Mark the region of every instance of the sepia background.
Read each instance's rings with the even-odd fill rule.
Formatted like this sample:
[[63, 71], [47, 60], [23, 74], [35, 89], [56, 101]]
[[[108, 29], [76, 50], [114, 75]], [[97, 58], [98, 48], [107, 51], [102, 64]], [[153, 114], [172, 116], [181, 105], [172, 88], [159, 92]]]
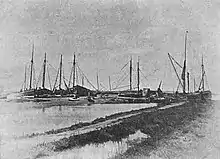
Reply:
[[168, 51], [173, 57], [183, 65], [184, 45], [184, 35], [186, 30], [189, 30], [187, 46], [187, 68], [191, 75], [191, 82], [194, 77], [198, 85], [201, 75], [201, 58], [204, 53], [205, 68], [210, 88], [214, 93], [218, 93], [220, 89], [219, 81], [220, 77], [219, 69], [220, 65], [219, 43], [220, 39], [220, 2], [216, 0], [115, 0], [19, 0], [12, 0], [14, 1], [2, 0], [0, 6], [1, 6], [0, 15], [0, 90], [18, 91], [21, 87], [24, 77], [24, 66], [30, 62], [32, 46], [34, 44], [35, 53], [34, 60], [37, 77], [40, 72], [45, 51], [47, 52], [48, 62], [57, 69], [59, 62], [60, 54], [64, 55], [64, 61], [65, 77], [69, 76], [73, 53], [75, 52], [77, 56], [77, 61], [81, 68], [93, 84], [96, 85], [96, 73], [99, 72], [100, 83], [104, 86], [108, 88], [108, 76], [111, 76], [112, 81], [117, 80], [117, 73], [129, 60], [132, 55], [135, 69], [138, 56], [139, 56], [141, 69], [146, 78], [141, 78], [141, 87], [149, 87], [153, 89], [157, 88], [160, 80], [163, 80], [163, 90], [170, 90], [176, 89], [178, 83], [174, 72], [167, 55]]

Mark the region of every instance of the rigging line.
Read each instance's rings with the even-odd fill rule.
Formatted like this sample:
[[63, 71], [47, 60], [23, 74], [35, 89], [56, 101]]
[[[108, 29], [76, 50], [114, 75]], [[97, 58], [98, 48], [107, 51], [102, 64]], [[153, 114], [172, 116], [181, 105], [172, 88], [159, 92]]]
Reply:
[[100, 82], [100, 86], [104, 88], [105, 90], [109, 90], [101, 83]]
[[[127, 85], [125, 86], [121, 86], [125, 88], [130, 86], [131, 85]], [[130, 88], [129, 88], [124, 91], [130, 91]], [[133, 87], [135, 89], [138, 87]], [[121, 88], [120, 86], [119, 88]]]
[[184, 68], [173, 58], [170, 54], [171, 59], [181, 68]]
[[210, 87], [207, 79], [207, 75], [205, 74], [206, 79], [206, 83], [208, 87], [208, 90], [210, 90]]
[[202, 78], [199, 85], [199, 91], [201, 86], [201, 85], [204, 79], [205, 72], [204, 70], [202, 77]]
[[127, 76], [123, 77], [125, 78], [121, 80], [121, 82], [113, 89], [117, 89], [118, 87], [118, 85], [119, 87], [121, 83], [128, 77], [129, 73], [128, 72]]
[[115, 74], [119, 74], [130, 62], [129, 60], [120, 70], [119, 72], [113, 73]]
[[41, 70], [40, 71], [40, 75], [39, 73], [38, 79], [36, 85], [36, 89], [38, 86], [39, 82], [41, 78], [41, 76], [43, 69], [42, 70], [43, 66], [42, 66]]
[[98, 89], [88, 80], [88, 79], [80, 68], [78, 64], [77, 66], [79, 70], [86, 79], [89, 84], [96, 90]]
[[120, 71], [122, 71], [130, 62], [129, 60], [121, 69]]
[[117, 79], [117, 81], [112, 82], [112, 85], [115, 85], [113, 84], [117, 85], [119, 81], [123, 78], [124, 78], [125, 75], [126, 77], [127, 72], [124, 72], [122, 76]]
[[52, 90], [52, 87], [50, 78], [48, 66], [47, 68], [48, 80], [49, 80], [50, 90]]
[[178, 92], [180, 84], [180, 83], [179, 81], [177, 88], [176, 92], [177, 91]]
[[51, 66], [54, 70], [55, 71], [57, 72], [57, 69], [55, 67], [48, 63], [50, 67]]
[[181, 84], [182, 88], [183, 86], [183, 85], [180, 78], [178, 74], [175, 66], [174, 65], [169, 53], [168, 52], [168, 56], [172, 65], [178, 79], [180, 84]]
[[73, 68], [71, 68], [69, 80], [69, 82], [68, 86], [70, 87], [71, 82], [72, 78]]
[[[76, 86], [78, 83], [78, 78], [77, 78], [76, 79]], [[76, 68], [76, 77], [77, 77], [77, 70]], [[70, 80], [70, 84], [73, 84], [72, 80], [71, 82]], [[67, 80], [66, 77], [65, 80]]]
[[36, 73], [34, 65], [33, 66], [33, 87], [35, 83], [35, 88], [37, 88], [36, 77]]
[[69, 89], [69, 88], [66, 83], [66, 79], [67, 80], [64, 76], [63, 74], [63, 81], [66, 88]]
[[[148, 74], [148, 76], [152, 76], [154, 73], [160, 69], [156, 68], [150, 74]], [[133, 71], [137, 71], [133, 68]], [[145, 76], [144, 73], [143, 76], [147, 77], [147, 76]], [[141, 70], [139, 69], [141, 71]], [[142, 72], [143, 73], [143, 72]]]
[[69, 81], [65, 78], [64, 71], [64, 67], [63, 70], [63, 80], [64, 84], [67, 89], [69, 88], [66, 82], [67, 81]]
[[143, 76], [146, 80], [147, 81], [149, 80], [147, 78], [141, 70], [140, 68], [139, 70]]
[[[31, 78], [30, 77], [29, 71], [27, 71], [27, 79]], [[27, 68], [28, 66], [27, 70], [30, 70], [30, 65], [27, 64]], [[28, 88], [29, 83], [27, 81], [26, 84], [26, 88]]]
[[[120, 75], [124, 72], [127, 72], [125, 71], [121, 71], [123, 70], [119, 71], [118, 73], [114, 73], [114, 75]], [[121, 72], [122, 72], [122, 73], [121, 74]]]
[[[129, 87], [131, 85], [124, 85], [126, 86], [122, 86], [115, 89], [112, 90], [115, 90], [117, 89]], [[129, 91], [131, 89], [126, 89]]]
[[53, 89], [53, 92], [55, 90], [58, 77], [59, 73], [59, 68], [58, 68], [56, 77]]
[[100, 86], [103, 87], [99, 90], [103, 91], [107, 89], [100, 83]]
[[24, 80], [21, 86], [21, 90], [25, 90], [26, 88], [25, 89], [26, 85], [27, 73], [26, 69], [27, 71], [27, 69], [25, 64], [25, 73]]
[[[129, 60], [120, 70], [119, 72], [113, 73], [116, 74], [120, 74], [125, 67], [131, 62]], [[113, 83], [115, 83], [114, 81]], [[120, 77], [119, 76], [119, 78], [120, 78]], [[118, 79], [117, 80], [118, 82]]]

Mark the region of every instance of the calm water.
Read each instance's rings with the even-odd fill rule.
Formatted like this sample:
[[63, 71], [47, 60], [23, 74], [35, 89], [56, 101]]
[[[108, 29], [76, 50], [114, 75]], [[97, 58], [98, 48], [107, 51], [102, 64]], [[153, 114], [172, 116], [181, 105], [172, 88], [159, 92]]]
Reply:
[[[154, 105], [139, 104], [133, 105], [135, 104], [127, 105], [123, 104], [117, 105], [96, 105], [88, 107], [84, 106], [78, 107], [52, 107], [43, 109], [42, 106], [32, 103], [18, 103], [6, 102], [0, 101], [0, 114], [1, 152], [1, 159], [20, 158], [36, 158], [35, 149], [31, 148], [40, 143], [51, 140], [50, 138], [45, 136], [29, 139], [15, 139], [17, 137], [35, 132], [42, 132], [48, 130], [69, 126], [75, 123], [86, 121], [90, 121], [98, 117], [112, 114], [121, 111], [127, 111], [132, 109], [136, 109], [153, 106]], [[169, 137], [158, 142], [158, 146], [150, 151], [148, 151], [143, 147], [138, 147], [143, 151], [137, 155], [131, 155], [126, 158], [184, 158], [219, 158], [220, 154], [220, 97], [214, 97], [212, 106], [204, 114], [181, 129], [177, 130]], [[119, 143], [114, 143], [110, 142], [99, 145], [91, 145], [78, 149], [68, 150], [58, 154], [54, 154], [41, 158], [88, 158], [89, 155], [92, 158], [114, 158], [117, 154], [125, 152], [131, 141], [126, 139]], [[139, 134], [133, 137], [135, 140], [144, 134]]]
[[121, 104], [113, 105], [115, 104], [103, 105], [99, 104], [90, 106], [56, 106], [48, 108], [45, 107], [36, 103], [29, 102], [27, 103], [20, 103], [0, 101], [0, 122], [1, 152], [2, 158], [9, 158], [16, 157], [20, 154], [19, 158], [22, 158], [25, 150], [34, 145], [41, 142], [53, 140], [46, 136], [41, 138], [27, 139], [19, 139], [17, 138], [25, 135], [38, 132], [42, 132], [50, 130], [69, 126], [80, 122], [91, 121], [98, 117], [102, 117], [119, 112], [132, 110], [147, 107], [151, 107], [156, 105], [154, 104]]

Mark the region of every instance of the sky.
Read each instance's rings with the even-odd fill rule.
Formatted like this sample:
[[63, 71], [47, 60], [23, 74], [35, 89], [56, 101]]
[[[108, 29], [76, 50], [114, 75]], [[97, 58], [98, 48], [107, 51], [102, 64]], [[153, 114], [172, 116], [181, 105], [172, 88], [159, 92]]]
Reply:
[[[34, 65], [36, 72], [36, 78], [40, 74], [45, 51], [47, 53], [48, 67], [51, 77], [51, 82], [54, 83], [56, 72], [53, 68], [58, 68], [61, 53], [63, 56], [64, 74], [66, 79], [69, 79], [72, 57], [75, 52], [78, 64], [92, 84], [96, 86], [96, 74], [99, 73], [100, 88], [109, 88], [109, 75], [113, 89], [117, 85], [117, 81], [123, 78], [123, 74], [127, 74], [129, 70], [127, 65], [121, 72], [120, 70], [129, 60], [132, 56], [134, 69], [133, 82], [133, 87], [136, 87], [136, 67], [137, 59], [140, 58], [141, 80], [141, 87], [148, 87], [156, 89], [161, 79], [163, 82], [163, 90], [176, 90], [178, 83], [176, 76], [168, 58], [168, 52], [179, 62], [183, 65], [184, 53], [184, 39], [185, 31], [188, 30], [187, 51], [187, 69], [190, 73], [190, 87], [193, 88], [193, 79], [195, 78], [197, 87], [201, 78], [201, 58], [203, 53], [206, 73], [209, 88], [214, 92], [219, 93], [220, 89], [219, 78], [220, 80], [220, 49], [219, 45], [220, 37], [220, 3], [216, 0], [109, 0], [9, 0], [2, 0], [0, 14], [0, 91], [6, 90], [20, 90], [24, 80], [24, 66], [30, 64], [32, 46], [34, 43]], [[124, 86], [129, 84], [129, 78], [121, 82]], [[85, 86], [92, 87], [89, 85], [85, 82]], [[49, 87], [48, 80], [47, 81], [47, 87]], [[179, 74], [182, 71], [178, 69]]]

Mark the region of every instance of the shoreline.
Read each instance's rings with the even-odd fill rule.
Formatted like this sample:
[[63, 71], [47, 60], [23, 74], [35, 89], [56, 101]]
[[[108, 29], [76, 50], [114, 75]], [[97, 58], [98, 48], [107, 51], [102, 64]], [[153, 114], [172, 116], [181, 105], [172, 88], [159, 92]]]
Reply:
[[[141, 112], [136, 114], [119, 119], [113, 122], [112, 125], [107, 125], [100, 128], [89, 131], [84, 133], [78, 134], [68, 134], [71, 136], [62, 138], [56, 141], [51, 142], [38, 145], [39, 146], [48, 147], [52, 148], [52, 151], [56, 152], [60, 152], [77, 147], [82, 147], [86, 145], [93, 144], [101, 144], [109, 141], [118, 142], [127, 137], [139, 131], [145, 134], [151, 136], [145, 142], [150, 145], [155, 145], [156, 141], [159, 140], [165, 136], [170, 133], [180, 125], [182, 125], [188, 121], [194, 120], [200, 112], [204, 110], [206, 107], [204, 103], [196, 103], [188, 102], [186, 103], [181, 103], [181, 105], [175, 105], [171, 107], [167, 107], [166, 109], [159, 109], [164, 107], [163, 106], [152, 111], [137, 110]], [[46, 134], [52, 134], [61, 133], [65, 130], [70, 131], [68, 128], [64, 128], [56, 131], [50, 131]], [[102, 119], [106, 121], [112, 119], [110, 118], [115, 118], [115, 113], [109, 117]], [[100, 122], [98, 118], [92, 123]], [[76, 131], [77, 124], [72, 126]], [[80, 128], [83, 128], [82, 124]], [[120, 113], [117, 115], [120, 116]]]

